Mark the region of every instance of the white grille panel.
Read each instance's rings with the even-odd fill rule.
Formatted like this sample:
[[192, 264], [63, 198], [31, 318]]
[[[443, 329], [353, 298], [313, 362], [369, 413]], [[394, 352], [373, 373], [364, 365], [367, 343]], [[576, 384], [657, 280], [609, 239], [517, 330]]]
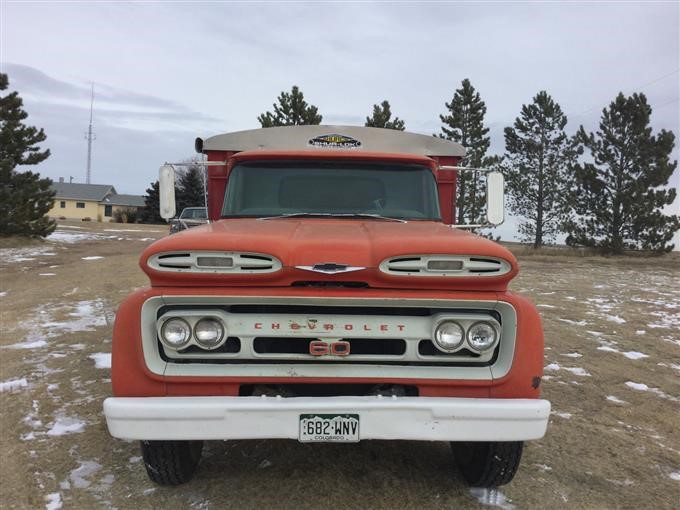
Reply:
[[147, 266], [158, 271], [177, 272], [235, 274], [248, 274], [271, 273], [280, 270], [282, 266], [281, 262], [273, 256], [263, 254], [251, 253], [203, 251], [188, 251], [184, 252], [168, 252], [156, 254], [150, 257]]
[[387, 274], [405, 276], [436, 276], [441, 277], [498, 276], [508, 273], [511, 269], [511, 265], [503, 259], [483, 256], [433, 255], [405, 255], [384, 260], [379, 266], [381, 271]]

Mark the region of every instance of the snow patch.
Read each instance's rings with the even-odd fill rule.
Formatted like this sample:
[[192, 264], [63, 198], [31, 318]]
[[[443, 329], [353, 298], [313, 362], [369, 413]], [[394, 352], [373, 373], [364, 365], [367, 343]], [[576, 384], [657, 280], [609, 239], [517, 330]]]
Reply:
[[47, 345], [47, 342], [44, 340], [36, 340], [34, 341], [30, 341], [9, 345], [5, 347], [15, 349], [31, 349], [43, 347]]
[[5, 382], [0, 382], [0, 393], [13, 391], [29, 387], [28, 386], [28, 381], [24, 378], [16, 379], [4, 381]]
[[678, 472], [673, 472], [669, 474], [669, 478], [676, 481], [680, 481], [680, 471]]
[[572, 413], [564, 412], [560, 412], [554, 411], [550, 413], [553, 414], [561, 418], [565, 419], [569, 419], [572, 417]]
[[563, 356], [571, 358], [578, 358], [582, 357], [582, 354], [575, 352], [571, 353], [561, 354]]
[[39, 276], [54, 276], [57, 274], [55, 273], [39, 273]]
[[613, 322], [620, 324], [622, 324], [626, 323], [626, 320], [618, 316], [614, 315], [604, 314], [604, 318], [608, 321]]
[[471, 495], [476, 498], [481, 505], [495, 507], [504, 510], [514, 510], [515, 506], [511, 504], [511, 501], [501, 492], [497, 489], [493, 488], [473, 488], [475, 487], [469, 489]]
[[606, 397], [607, 400], [613, 402], [617, 404], [626, 404], [628, 403], [620, 399], [615, 396], [611, 395], [610, 395]]
[[589, 323], [588, 322], [584, 320], [576, 321], [568, 319], [560, 318], [557, 320], [573, 325], [581, 326], [585, 326]]
[[536, 306], [538, 307], [552, 309], [556, 308], [555, 306], [547, 304], [537, 304]]
[[647, 385], [643, 383], [638, 383], [630, 381], [626, 381], [625, 385], [630, 388], [637, 391], [647, 391], [653, 393], [662, 398], [677, 402], [679, 399], [667, 394], [658, 388], [652, 388]]
[[646, 331], [644, 330], [636, 330], [635, 333], [637, 335], [642, 335], [646, 334]]
[[46, 238], [47, 241], [70, 244], [86, 241], [101, 240], [114, 238], [116, 236], [105, 236], [87, 232], [71, 232], [60, 230], [56, 230]]
[[545, 370], [551, 371], [555, 371], [564, 370], [569, 372], [576, 376], [587, 377], [592, 376], [586, 370], [580, 367], [565, 367], [561, 366], [557, 363], [551, 363], [545, 367]]
[[80, 419], [68, 417], [58, 417], [50, 429], [45, 433], [49, 436], [60, 436], [72, 433], [78, 433], [83, 431], [86, 424]]
[[0, 292], [0, 297], [4, 297], [7, 296], [8, 292], [6, 291], [2, 291], [4, 292]]
[[69, 476], [71, 483], [77, 488], [86, 488], [91, 485], [91, 481], [87, 479], [102, 469], [103, 466], [93, 461], [81, 461], [80, 466], [72, 471]]
[[89, 256], [85, 257], [81, 257], [82, 260], [86, 260], [86, 261], [103, 259], [105, 257], [101, 256]]
[[96, 353], [89, 356], [89, 358], [94, 360], [95, 364], [95, 368], [104, 369], [111, 369], [111, 353]]
[[624, 352], [623, 355], [628, 358], [634, 360], [641, 359], [649, 357], [649, 355], [636, 351], [627, 351], [629, 352]]
[[32, 261], [38, 257], [47, 256], [54, 256], [57, 254], [52, 251], [52, 247], [32, 247], [30, 248], [22, 248], [0, 249], [0, 259], [5, 263], [14, 263]]
[[62, 508], [62, 502], [60, 493], [56, 492], [55, 493], [51, 493], [44, 497], [47, 502], [45, 510], [58, 510]]
[[258, 469], [265, 469], [272, 466], [273, 464], [272, 462], [266, 459], [265, 459], [258, 465]]

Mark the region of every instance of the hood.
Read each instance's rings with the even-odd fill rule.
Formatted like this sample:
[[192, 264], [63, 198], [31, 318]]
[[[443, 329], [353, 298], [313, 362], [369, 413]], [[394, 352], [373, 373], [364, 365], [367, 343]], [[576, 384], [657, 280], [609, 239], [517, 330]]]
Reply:
[[[323, 218], [286, 218], [282, 219], [226, 219], [161, 239], [148, 247], [142, 255], [140, 265], [150, 278], [153, 285], [264, 286], [288, 286], [305, 282], [353, 282], [376, 288], [454, 289], [461, 290], [505, 290], [508, 283], [517, 272], [517, 264], [514, 257], [506, 248], [479, 236], [432, 221], [418, 221], [400, 222], [393, 221]], [[283, 267], [279, 271], [263, 274], [222, 274], [161, 271], [148, 267], [148, 258], [160, 253], [192, 251], [240, 252], [270, 255], [279, 260]], [[379, 269], [381, 262], [394, 257], [432, 254], [488, 257], [505, 260], [510, 270], [499, 276], [480, 275], [460, 276], [412, 276], [400, 274], [387, 274]], [[333, 274], [328, 274], [299, 269], [319, 264], [338, 264], [364, 269]]]

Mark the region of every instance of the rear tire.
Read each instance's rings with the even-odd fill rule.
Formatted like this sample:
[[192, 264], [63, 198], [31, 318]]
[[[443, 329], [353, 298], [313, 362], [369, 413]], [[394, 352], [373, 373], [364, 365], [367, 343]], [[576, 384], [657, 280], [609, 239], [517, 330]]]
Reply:
[[188, 482], [194, 476], [202, 454], [203, 441], [141, 441], [141, 450], [148, 476], [151, 480], [160, 485], [167, 485], [171, 486], [178, 485]]
[[456, 463], [464, 479], [473, 487], [496, 487], [509, 483], [514, 478], [520, 463], [523, 447], [523, 442], [452, 442], [451, 445]]

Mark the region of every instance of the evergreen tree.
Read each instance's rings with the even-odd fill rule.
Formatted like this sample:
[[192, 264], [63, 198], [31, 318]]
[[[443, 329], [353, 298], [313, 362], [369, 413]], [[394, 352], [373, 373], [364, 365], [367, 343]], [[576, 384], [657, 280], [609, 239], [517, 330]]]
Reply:
[[277, 126], [304, 125], [316, 125], [320, 124], [322, 120], [322, 116], [318, 114], [318, 110], [316, 106], [307, 104], [302, 93], [297, 86], [293, 86], [290, 94], [282, 91], [278, 98], [278, 104], [273, 103], [274, 113], [268, 111], [258, 116], [258, 120], [263, 128]]
[[671, 238], [680, 227], [680, 216], [663, 215], [662, 209], [676, 199], [676, 189], [664, 189], [677, 166], [677, 161], [671, 162], [669, 158], [674, 146], [675, 135], [669, 131], [661, 130], [655, 137], [649, 124], [652, 111], [643, 93], [626, 97], [620, 92], [613, 102], [603, 110], [598, 132], [588, 134], [582, 126], [576, 135], [576, 140], [591, 152], [592, 162], [575, 165], [575, 192], [571, 197], [575, 218], [567, 224], [567, 244], [601, 248], [605, 252], [620, 254], [626, 249], [641, 249], [663, 252], [672, 250]]
[[166, 221], [160, 216], [159, 191], [159, 180], [153, 182], [150, 187], [146, 189], [145, 202], [145, 206], [141, 213], [141, 218], [144, 223], [163, 223]]
[[201, 166], [197, 165], [191, 165], [182, 171], [178, 172], [176, 183], [176, 193], [177, 213], [179, 214], [186, 207], [202, 207], [205, 205], [204, 190], [204, 172]]
[[397, 117], [391, 120], [391, 111], [389, 102], [386, 100], [379, 105], [375, 104], [373, 106], [373, 113], [371, 117], [366, 117], [365, 127], [373, 127], [391, 129], [403, 131], [405, 130], [405, 122]]
[[540, 91], [529, 105], [523, 105], [520, 116], [515, 119], [514, 126], [505, 128], [506, 155], [504, 166], [511, 211], [521, 217], [518, 229], [523, 241], [533, 243], [533, 247], [537, 248], [554, 239], [557, 233], [562, 229], [565, 216], [568, 210], [568, 191], [570, 180], [569, 166], [575, 162], [576, 150], [564, 130], [568, 120], [559, 106], [546, 91]]
[[[50, 154], [49, 149], [42, 150], [36, 145], [46, 140], [45, 132], [22, 122], [29, 116], [23, 109], [23, 102], [16, 91], [0, 97], [0, 235], [48, 236], [57, 225], [45, 215], [52, 208], [55, 192], [51, 188], [52, 181], [48, 179], [41, 179], [40, 174], [27, 171], [16, 171], [17, 166], [34, 165], [44, 161]], [[8, 75], [0, 73], [0, 91], [6, 90], [9, 84]]]
[[[479, 94], [467, 78], [462, 81], [462, 87], [456, 90], [450, 103], [445, 103], [448, 113], [439, 116], [442, 124], [440, 137], [461, 143], [466, 149], [466, 156], [463, 161], [463, 166], [474, 168], [480, 168], [485, 162], [485, 155], [490, 145], [490, 139], [487, 135], [489, 129], [484, 127], [484, 117], [486, 113], [486, 107]], [[485, 222], [485, 189], [483, 177], [477, 173], [467, 172], [459, 172], [457, 179], [456, 206], [456, 223], [463, 223], [472, 224]]]

